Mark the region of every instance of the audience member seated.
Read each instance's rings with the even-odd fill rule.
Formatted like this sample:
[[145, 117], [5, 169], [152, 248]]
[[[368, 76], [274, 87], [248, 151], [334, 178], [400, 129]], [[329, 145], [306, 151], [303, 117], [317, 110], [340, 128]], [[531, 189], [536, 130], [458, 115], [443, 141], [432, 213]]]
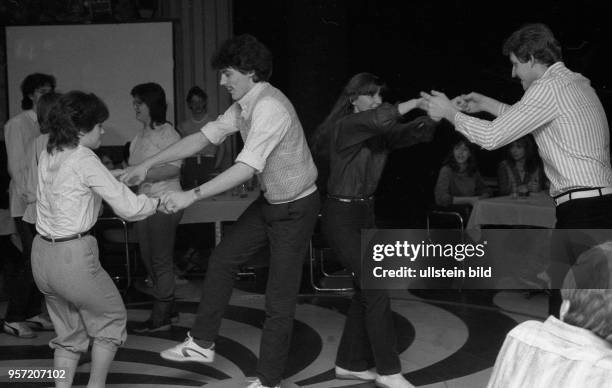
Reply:
[[546, 189], [547, 181], [543, 172], [541, 161], [536, 152], [536, 146], [531, 136], [527, 135], [509, 144], [506, 149], [506, 158], [499, 165], [498, 169], [499, 191], [500, 195], [520, 194], [524, 195], [530, 192], [539, 192]]
[[489, 197], [492, 193], [480, 175], [474, 154], [471, 149], [471, 145], [466, 139], [462, 138], [455, 142], [446, 158], [443, 166], [440, 170], [435, 187], [435, 202], [437, 206], [452, 209], [460, 212], [466, 222], [469, 217], [471, 207], [476, 200], [480, 198]]
[[530, 388], [548, 387], [563, 388], [588, 387], [590, 388], [609, 387], [612, 381], [612, 289], [612, 242], [607, 242], [588, 250], [580, 256], [565, 280], [561, 291], [563, 302], [560, 311], [560, 320], [550, 315], [545, 322], [525, 321], [508, 333], [498, 356], [488, 384], [489, 388], [511, 387]]
[[[223, 147], [210, 144], [193, 157], [187, 158], [184, 161], [181, 177], [181, 185], [183, 189], [190, 189], [204, 183], [210, 179], [212, 174], [219, 168], [223, 155]], [[188, 136], [198, 131], [212, 119], [208, 116], [207, 108], [208, 96], [200, 87], [194, 86], [189, 91], [186, 98], [186, 102], [191, 113], [191, 117], [182, 122], [178, 128], [182, 137]]]
[[109, 155], [103, 152], [99, 152], [99, 157], [102, 163], [107, 169], [111, 171], [115, 169], [115, 166], [113, 161]]

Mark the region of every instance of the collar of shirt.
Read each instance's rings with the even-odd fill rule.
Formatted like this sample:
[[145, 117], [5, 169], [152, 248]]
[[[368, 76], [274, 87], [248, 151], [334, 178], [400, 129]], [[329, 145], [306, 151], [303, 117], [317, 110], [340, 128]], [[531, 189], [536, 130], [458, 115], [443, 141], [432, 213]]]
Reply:
[[32, 109], [25, 111], [26, 116], [30, 118], [33, 122], [37, 123], [37, 116], [36, 112]]
[[540, 79], [544, 79], [549, 76], [553, 73], [565, 68], [564, 63], [560, 61], [559, 61], [549, 66], [540, 78]]
[[553, 332], [558, 336], [563, 338], [568, 341], [581, 346], [602, 349], [612, 350], [612, 344], [590, 331], [590, 330], [568, 324], [550, 315], [545, 322], [544, 325], [549, 327], [551, 332]]
[[253, 108], [253, 104], [258, 96], [263, 90], [265, 88], [269, 85], [267, 82], [257, 82], [241, 99], [237, 101], [237, 103], [241, 109], [241, 114], [242, 118], [246, 119], [246, 118], [250, 117]]

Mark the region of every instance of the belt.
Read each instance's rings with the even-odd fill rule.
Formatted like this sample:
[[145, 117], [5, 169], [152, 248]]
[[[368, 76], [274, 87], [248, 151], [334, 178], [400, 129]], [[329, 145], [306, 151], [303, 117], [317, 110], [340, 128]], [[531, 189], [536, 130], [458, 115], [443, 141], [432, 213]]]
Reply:
[[572, 200], [596, 197], [612, 194], [612, 187], [605, 187], [603, 188], [588, 189], [582, 190], [574, 191], [567, 193], [554, 197], [554, 203], [558, 206], [564, 203]]
[[362, 202], [366, 202], [374, 200], [374, 196], [366, 197], [368, 198], [348, 197], [340, 197], [331, 195], [327, 195], [328, 198], [342, 202], [347, 203]]
[[64, 242], [69, 241], [83, 237], [88, 236], [91, 232], [91, 230], [88, 230], [88, 231], [74, 235], [65, 237], [53, 238], [55, 237], [49, 237], [41, 235], [40, 236], [43, 240], [56, 243], [57, 242]]

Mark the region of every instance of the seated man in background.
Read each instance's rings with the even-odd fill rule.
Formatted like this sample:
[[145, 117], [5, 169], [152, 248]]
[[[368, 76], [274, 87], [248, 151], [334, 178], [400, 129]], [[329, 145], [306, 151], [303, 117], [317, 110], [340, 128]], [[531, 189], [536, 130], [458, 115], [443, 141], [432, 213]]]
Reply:
[[545, 322], [531, 321], [523, 322], [509, 332], [499, 353], [487, 388], [514, 387], [521, 388], [538, 387], [572, 388], [579, 387], [609, 387], [612, 381], [612, 289], [612, 242], [606, 242], [590, 249], [581, 255], [566, 277], [561, 292], [563, 299], [560, 311], [560, 320], [551, 315]]
[[[211, 179], [211, 174], [215, 173], [220, 166], [224, 156], [224, 148], [222, 143], [220, 146], [214, 144], [210, 144], [193, 156], [185, 159], [182, 172], [181, 181], [181, 185], [184, 190], [191, 189], [204, 183]], [[206, 92], [197, 86], [193, 86], [188, 92], [186, 99], [187, 105], [191, 113], [191, 117], [183, 121], [178, 127], [181, 137], [185, 137], [197, 132], [208, 123], [211, 119], [208, 114], [207, 106], [208, 98]]]

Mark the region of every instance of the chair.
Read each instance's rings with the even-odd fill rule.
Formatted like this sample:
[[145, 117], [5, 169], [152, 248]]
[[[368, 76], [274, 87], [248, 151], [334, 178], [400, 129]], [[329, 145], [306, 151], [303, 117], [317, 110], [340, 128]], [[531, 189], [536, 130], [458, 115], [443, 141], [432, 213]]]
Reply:
[[[116, 216], [107, 216], [103, 217], [99, 217], [95, 227], [95, 234], [98, 240], [100, 249], [100, 257], [108, 264], [110, 257], [118, 254], [123, 256], [123, 274], [116, 274], [111, 270], [109, 274], [123, 293], [126, 293], [130, 286], [132, 281], [131, 252], [138, 250], [133, 246], [137, 244], [131, 236], [128, 230], [129, 225], [126, 221]], [[121, 281], [124, 281], [124, 287], [120, 287]]]
[[[457, 231], [459, 232], [458, 241], [452, 236], [450, 236], [450, 241], [457, 243], [464, 243], [465, 241], [464, 216], [466, 208], [454, 206], [455, 207], [443, 208], [432, 208], [427, 214], [426, 224], [428, 240], [432, 241], [432, 230], [436, 230], [443, 233], [440, 237], [445, 241], [449, 240], [448, 230]], [[466, 279], [461, 279], [456, 286], [461, 293]], [[459, 267], [465, 267], [465, 262], [460, 262]]]
[[464, 227], [464, 216], [458, 211], [448, 209], [434, 208], [427, 213], [426, 226], [428, 235], [430, 234], [430, 230], [435, 228], [440, 229], [459, 229], [463, 241]]
[[[347, 274], [331, 273], [329, 269], [326, 269], [326, 251], [328, 259], [331, 249], [328, 245], [320, 226], [321, 220], [321, 215], [319, 213], [316, 227], [310, 241], [309, 252], [309, 261], [310, 279], [311, 285], [315, 291], [342, 292], [352, 291], [352, 274]], [[323, 284], [324, 282], [331, 283], [340, 283], [333, 286]]]

